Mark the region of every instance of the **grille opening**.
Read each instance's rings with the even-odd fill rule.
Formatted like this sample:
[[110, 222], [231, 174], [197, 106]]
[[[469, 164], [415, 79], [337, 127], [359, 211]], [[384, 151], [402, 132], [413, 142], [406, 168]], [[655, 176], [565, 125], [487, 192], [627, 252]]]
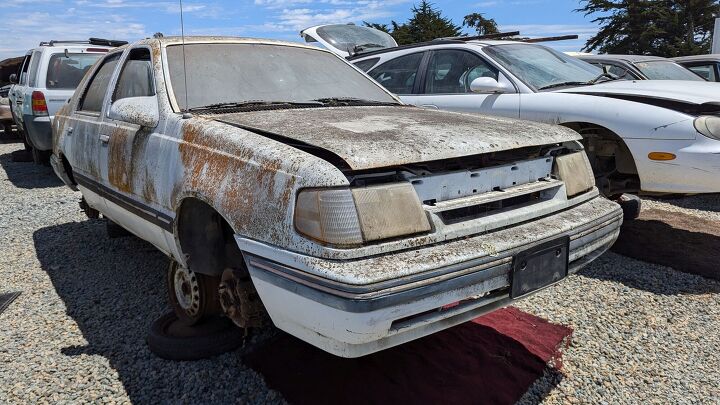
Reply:
[[537, 202], [541, 200], [541, 191], [531, 193], [502, 200], [495, 201], [483, 204], [476, 205], [447, 210], [439, 213], [440, 217], [445, 224], [453, 224], [481, 217], [507, 208], [530, 204]]

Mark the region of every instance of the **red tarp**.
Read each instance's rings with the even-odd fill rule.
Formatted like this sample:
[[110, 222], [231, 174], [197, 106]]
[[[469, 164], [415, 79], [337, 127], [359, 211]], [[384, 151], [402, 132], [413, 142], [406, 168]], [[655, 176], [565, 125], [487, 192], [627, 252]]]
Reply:
[[448, 330], [358, 359], [344, 359], [326, 353], [286, 334], [245, 356], [244, 362], [263, 376], [269, 387], [278, 391], [290, 402], [296, 404], [339, 403], [347, 404], [364, 403], [423, 403], [468, 404], [486, 403], [513, 404], [524, 394], [534, 381], [541, 377], [551, 359], [559, 360], [558, 349], [568, 340], [573, 329], [551, 323], [510, 306]]

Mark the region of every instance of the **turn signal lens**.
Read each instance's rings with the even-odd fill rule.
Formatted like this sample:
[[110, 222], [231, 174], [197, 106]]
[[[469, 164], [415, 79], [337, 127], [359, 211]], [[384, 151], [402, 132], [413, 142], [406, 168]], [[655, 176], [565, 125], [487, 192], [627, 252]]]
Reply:
[[342, 245], [362, 244], [362, 236], [357, 212], [351, 191], [347, 189], [330, 189], [328, 190], [307, 190], [299, 193], [295, 210], [295, 226], [299, 232], [313, 239], [328, 243]]
[[648, 158], [652, 160], [659, 161], [668, 161], [676, 159], [676, 155], [671, 153], [665, 152], [652, 152], [648, 154]]
[[561, 156], [558, 156], [555, 160], [555, 170], [557, 177], [565, 183], [567, 197], [570, 198], [583, 193], [595, 186], [595, 181], [593, 171], [585, 151], [581, 151]]
[[48, 115], [48, 110], [44, 94], [39, 91], [33, 91], [31, 96], [32, 106], [32, 111], [33, 115], [40, 116], [44, 116]]

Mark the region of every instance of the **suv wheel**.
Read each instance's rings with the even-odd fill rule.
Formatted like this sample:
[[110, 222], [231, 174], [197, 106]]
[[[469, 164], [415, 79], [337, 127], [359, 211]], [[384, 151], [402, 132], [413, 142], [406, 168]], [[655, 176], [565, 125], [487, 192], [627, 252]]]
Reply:
[[180, 322], [186, 325], [193, 325], [198, 323], [209, 316], [220, 312], [218, 293], [219, 277], [213, 277], [197, 273], [186, 267], [182, 266], [174, 260], [171, 260], [168, 271], [168, 294], [170, 303]]

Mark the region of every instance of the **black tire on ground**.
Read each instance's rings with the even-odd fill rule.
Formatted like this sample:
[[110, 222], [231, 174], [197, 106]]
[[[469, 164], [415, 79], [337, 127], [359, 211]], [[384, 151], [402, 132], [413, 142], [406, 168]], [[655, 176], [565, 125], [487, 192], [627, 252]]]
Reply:
[[642, 205], [641, 200], [638, 196], [629, 194], [624, 194], [615, 200], [621, 207], [623, 211], [624, 220], [627, 221], [633, 220], [638, 218], [641, 212]]
[[[175, 260], [171, 260], [167, 274], [168, 295], [171, 306], [180, 322], [188, 326], [198, 324], [206, 318], [220, 313], [221, 309], [219, 301], [219, 286], [220, 278], [193, 272], [189, 269], [180, 266]], [[180, 277], [175, 275], [180, 272]]]
[[152, 352], [163, 359], [179, 361], [190, 361], [213, 357], [236, 349], [242, 345], [244, 336], [244, 330], [234, 325], [230, 320], [219, 315], [205, 319], [202, 323], [194, 326], [188, 326], [179, 321], [174, 311], [162, 316], [153, 323], [146, 339], [147, 345]]
[[36, 148], [32, 148], [32, 152], [33, 162], [38, 165], [43, 165], [48, 166], [49, 164], [50, 156], [52, 152], [53, 151], [45, 151], [39, 150]]
[[106, 233], [109, 238], [116, 238], [132, 236], [132, 233], [131, 233], [121, 226], [106, 218]]

